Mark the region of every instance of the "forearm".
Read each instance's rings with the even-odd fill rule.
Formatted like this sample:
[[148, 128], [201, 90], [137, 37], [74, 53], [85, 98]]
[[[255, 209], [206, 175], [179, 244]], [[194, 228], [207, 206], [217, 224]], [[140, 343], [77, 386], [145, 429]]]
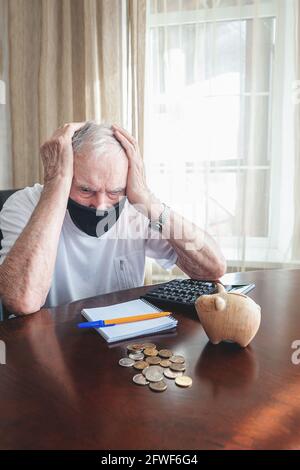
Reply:
[[[197, 279], [211, 279], [215, 280], [223, 276], [226, 271], [226, 262], [217, 244], [209, 234], [198, 227], [175, 212], [171, 210], [169, 220], [170, 235], [169, 242], [175, 250], [178, 256], [177, 265], [187, 274], [192, 278]], [[182, 238], [173, 236], [181, 225], [183, 229]]]
[[[167, 239], [178, 255], [177, 265], [187, 274], [192, 278], [199, 279], [217, 279], [225, 273], [226, 269], [226, 262], [220, 249], [212, 237], [206, 232], [171, 209], [169, 214], [163, 226], [162, 236]], [[150, 216], [152, 220], [157, 220], [163, 209], [163, 205], [152, 195], [151, 200], [151, 209]], [[149, 212], [149, 204], [148, 206], [148, 214]]]
[[43, 305], [50, 287], [55, 263], [59, 238], [65, 214], [70, 187], [70, 184], [63, 179], [58, 179], [45, 186], [38, 203], [29, 221], [2, 264], [0, 272], [0, 294], [7, 308], [16, 313], [30, 313], [37, 310]]

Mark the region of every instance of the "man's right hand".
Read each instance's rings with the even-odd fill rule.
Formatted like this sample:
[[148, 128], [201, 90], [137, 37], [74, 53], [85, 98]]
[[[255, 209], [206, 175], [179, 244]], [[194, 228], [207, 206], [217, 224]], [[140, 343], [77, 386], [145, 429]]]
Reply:
[[[24, 215], [20, 223], [15, 225], [12, 235], [15, 239], [10, 250], [1, 266], [0, 275], [0, 294], [5, 304], [11, 312], [19, 314], [29, 314], [37, 311], [44, 305], [51, 285], [56, 259], [59, 240], [66, 212], [67, 203], [73, 176], [73, 155], [72, 138], [75, 132], [84, 126], [84, 122], [67, 124], [56, 130], [51, 138], [41, 146], [40, 152], [44, 167], [44, 187], [38, 202], [26, 224], [22, 228], [22, 222], [28, 211], [24, 205]], [[16, 210], [13, 203], [12, 210]]]
[[66, 124], [55, 131], [51, 138], [42, 145], [40, 149], [40, 154], [43, 162], [44, 170], [44, 181], [45, 185], [58, 179], [65, 179], [70, 185], [73, 177], [73, 157], [72, 138], [75, 132], [84, 126], [85, 122], [75, 122]]

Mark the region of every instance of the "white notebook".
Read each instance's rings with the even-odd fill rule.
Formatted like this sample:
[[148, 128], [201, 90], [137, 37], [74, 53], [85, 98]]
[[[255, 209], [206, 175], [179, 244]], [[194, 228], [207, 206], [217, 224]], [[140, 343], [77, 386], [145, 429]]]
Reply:
[[[105, 339], [108, 342], [114, 342], [167, 330], [175, 328], [177, 325], [177, 320], [171, 316], [158, 318], [122, 324], [109, 327], [99, 328], [95, 328]], [[108, 306], [95, 308], [83, 309], [81, 313], [88, 321], [92, 321], [105, 320], [144, 314], [159, 312], [163, 311], [142, 298]]]

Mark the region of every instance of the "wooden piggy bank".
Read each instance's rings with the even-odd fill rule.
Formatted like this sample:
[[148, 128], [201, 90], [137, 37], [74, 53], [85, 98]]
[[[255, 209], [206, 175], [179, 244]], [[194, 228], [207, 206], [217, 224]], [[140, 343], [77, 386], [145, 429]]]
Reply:
[[217, 344], [223, 341], [231, 341], [237, 343], [242, 347], [246, 347], [252, 340], [256, 334], [259, 328], [261, 317], [261, 309], [259, 305], [255, 303], [252, 299], [243, 294], [233, 293], [228, 293], [221, 284], [218, 284], [218, 293], [210, 295], [205, 295], [201, 296], [196, 300], [195, 305], [197, 313], [204, 330], [212, 343]]

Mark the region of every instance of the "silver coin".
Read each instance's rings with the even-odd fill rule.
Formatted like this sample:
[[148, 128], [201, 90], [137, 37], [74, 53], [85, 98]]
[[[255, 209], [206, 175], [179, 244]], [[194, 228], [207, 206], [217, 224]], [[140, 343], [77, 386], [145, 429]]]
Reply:
[[178, 355], [174, 355], [169, 358], [169, 359], [172, 363], [181, 364], [185, 363], [185, 358], [182, 356]]
[[147, 379], [142, 375], [144, 374], [136, 374], [133, 378], [133, 382], [138, 385], [147, 385], [149, 384], [149, 380], [148, 382]]
[[173, 371], [178, 372], [182, 372], [186, 370], [186, 366], [185, 364], [177, 363], [173, 363], [170, 365], [170, 369]]
[[119, 365], [123, 367], [132, 367], [135, 363], [136, 362], [132, 359], [128, 358], [123, 358], [119, 360]]
[[161, 367], [157, 366], [150, 366], [150, 367], [146, 369], [145, 375], [146, 379], [150, 382], [158, 382], [162, 380], [163, 378], [163, 370]]
[[176, 372], [169, 369], [165, 369], [164, 372], [164, 376], [170, 379], [174, 379], [178, 377], [181, 377], [183, 374], [183, 372]]
[[129, 354], [129, 358], [130, 358], [134, 360], [138, 360], [137, 361], [145, 359], [144, 358], [144, 354], [142, 353], [131, 353]]

